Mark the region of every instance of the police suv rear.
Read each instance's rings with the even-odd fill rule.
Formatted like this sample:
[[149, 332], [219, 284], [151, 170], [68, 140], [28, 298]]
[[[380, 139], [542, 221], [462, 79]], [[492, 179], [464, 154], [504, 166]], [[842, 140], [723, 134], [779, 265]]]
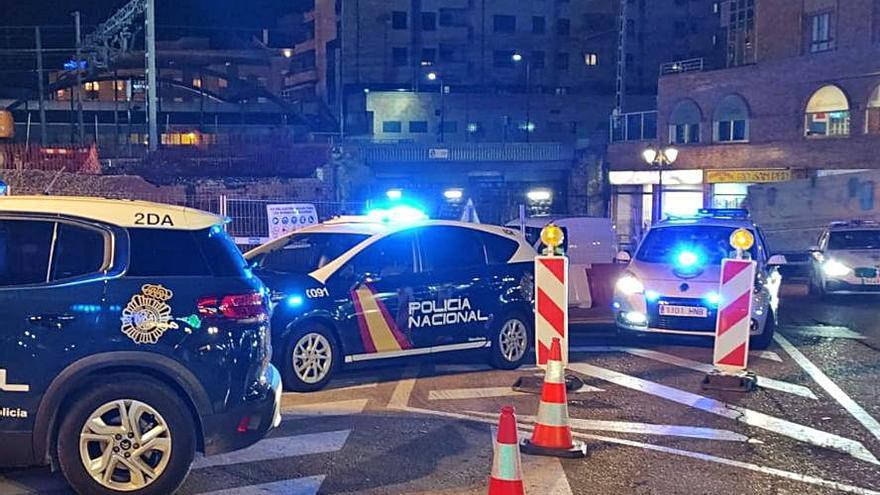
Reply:
[[94, 199], [95, 198], [23, 197], [0, 198], [0, 349], [0, 466], [20, 466], [49, 463], [59, 468], [75, 491], [85, 494], [130, 493], [140, 495], [173, 493], [185, 479], [196, 451], [215, 454], [250, 446], [280, 421], [280, 376], [271, 363], [268, 303], [262, 283], [250, 274], [242, 257], [224, 231], [222, 217], [190, 209], [143, 202]]
[[783, 256], [770, 256], [759, 228], [752, 223], [744, 210], [702, 210], [698, 216], [683, 218], [672, 218], [658, 222], [648, 230], [623, 276], [617, 281], [613, 305], [619, 334], [624, 337], [645, 333], [714, 336], [719, 302], [720, 268], [723, 259], [735, 257], [736, 251], [730, 246], [730, 236], [738, 229], [747, 229], [755, 237], [754, 245], [743, 254], [757, 262], [757, 275], [754, 283], [751, 322], [751, 347], [764, 349], [771, 341], [776, 325], [776, 314], [781, 277], [775, 267], [786, 262]]
[[273, 318], [273, 340], [276, 345], [275, 360], [287, 388], [303, 391], [316, 390], [326, 385], [335, 371], [346, 364], [453, 351], [487, 349], [491, 363], [499, 368], [514, 369], [527, 359], [532, 336], [533, 249], [511, 229], [477, 224], [442, 221], [422, 221], [400, 224], [393, 221], [377, 221], [364, 217], [344, 217], [295, 232], [246, 254], [255, 272], [269, 285], [276, 305]]

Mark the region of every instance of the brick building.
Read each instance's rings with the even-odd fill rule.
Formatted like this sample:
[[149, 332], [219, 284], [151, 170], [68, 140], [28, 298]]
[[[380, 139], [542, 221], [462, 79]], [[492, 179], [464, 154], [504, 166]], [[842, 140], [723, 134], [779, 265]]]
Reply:
[[664, 214], [691, 211], [698, 206], [740, 207], [750, 184], [880, 167], [880, 65], [880, 0], [806, 0], [802, 2], [782, 2], [771, 0], [733, 0], [722, 5], [722, 20], [729, 25], [728, 68], [720, 70], [697, 69], [660, 76], [655, 135], [643, 132], [641, 115], [628, 116], [627, 136], [610, 145], [608, 159], [614, 191], [612, 207], [621, 234], [638, 236], [643, 225], [650, 220], [660, 177], [659, 172], [643, 162], [640, 153], [649, 145], [674, 145], [680, 150], [677, 161], [663, 173]]

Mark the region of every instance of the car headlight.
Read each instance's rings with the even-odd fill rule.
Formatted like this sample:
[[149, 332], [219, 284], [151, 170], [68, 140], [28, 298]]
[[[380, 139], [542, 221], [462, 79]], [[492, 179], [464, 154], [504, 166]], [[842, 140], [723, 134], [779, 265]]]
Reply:
[[825, 274], [830, 277], [842, 277], [847, 275], [851, 273], [852, 269], [846, 265], [838, 261], [833, 259], [829, 259], [821, 266]]
[[631, 274], [627, 274], [619, 278], [616, 284], [616, 289], [622, 293], [628, 295], [643, 293], [644, 291], [644, 285], [638, 278]]

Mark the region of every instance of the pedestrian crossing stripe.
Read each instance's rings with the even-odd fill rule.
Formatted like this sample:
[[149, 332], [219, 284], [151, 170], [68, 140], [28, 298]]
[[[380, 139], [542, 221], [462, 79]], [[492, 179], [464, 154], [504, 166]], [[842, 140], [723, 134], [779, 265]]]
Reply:
[[202, 493], [202, 495], [314, 495], [318, 493], [325, 477], [324, 475], [301, 478], [299, 478], [248, 486], [232, 488]]
[[412, 345], [406, 336], [402, 333], [373, 288], [368, 284], [364, 284], [350, 293], [356, 308], [361, 339], [366, 353], [377, 353], [398, 351], [410, 349]]
[[278, 437], [266, 438], [248, 448], [223, 454], [197, 458], [192, 465], [192, 469], [198, 469], [272, 460], [293, 457], [335, 452], [343, 448], [352, 430], [339, 430], [329, 432]]

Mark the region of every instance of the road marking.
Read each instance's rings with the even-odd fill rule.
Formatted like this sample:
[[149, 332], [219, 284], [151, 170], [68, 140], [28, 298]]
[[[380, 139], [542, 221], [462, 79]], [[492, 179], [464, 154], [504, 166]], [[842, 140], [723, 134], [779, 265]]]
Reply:
[[285, 417], [290, 416], [342, 416], [353, 415], [362, 413], [370, 399], [354, 399], [345, 401], [323, 402], [310, 404], [294, 405], [287, 405], [283, 404], [290, 401], [282, 401], [282, 412]]
[[780, 328], [780, 330], [788, 333], [792, 333], [800, 335], [813, 336], [827, 338], [860, 339], [864, 339], [865, 337], [847, 327], [843, 326], [809, 325], [785, 325]]
[[610, 370], [583, 363], [569, 363], [569, 369], [586, 375], [605, 380], [620, 386], [643, 392], [727, 418], [783, 435], [810, 444], [835, 450], [867, 462], [880, 465], [880, 461], [859, 442], [752, 410], [646, 380]]
[[420, 366], [412, 364], [403, 369], [402, 378], [398, 383], [394, 390], [387, 406], [390, 409], [403, 409], [407, 407], [418, 376], [420, 372]]
[[208, 492], [205, 492], [201, 495], [312, 495], [317, 494], [326, 476], [315, 476], [247, 486], [240, 487]]
[[452, 400], [514, 396], [529, 395], [525, 393], [515, 391], [508, 387], [488, 387], [484, 388], [469, 388], [436, 390], [431, 390], [428, 395], [428, 400]]
[[851, 398], [823, 372], [782, 335], [777, 334], [773, 336], [776, 341], [795, 361], [815, 381], [874, 436], [880, 440], [880, 423], [863, 408]]
[[750, 356], [760, 358], [777, 362], [782, 362], [782, 358], [776, 353], [772, 351], [768, 351], [750, 351]]
[[[714, 371], [713, 365], [653, 350], [638, 348], [611, 346], [583, 346], [571, 348], [571, 352], [623, 352], [664, 363], [704, 373], [710, 373]], [[817, 400], [819, 399], [808, 387], [764, 377], [758, 375], [757, 380], [758, 386]]]
[[[540, 493], [544, 495], [572, 495], [572, 491], [566, 474], [559, 458], [540, 456], [521, 456], [522, 466], [522, 477], [525, 493]], [[493, 425], [490, 428], [491, 441], [494, 446], [497, 436], [497, 426]], [[498, 414], [491, 415], [497, 419]]]
[[[617, 421], [603, 420], [594, 420], [574, 418], [569, 418], [569, 424], [572, 429], [585, 430], [611, 431], [624, 433], [681, 437], [725, 441], [748, 442], [750, 437], [728, 430], [699, 427]], [[518, 420], [528, 423], [536, 423], [536, 416], [517, 415]], [[496, 413], [486, 413], [474, 411], [466, 411], [467, 414], [488, 417], [497, 417]]]
[[327, 391], [330, 392], [348, 391], [364, 389], [371, 388], [375, 388], [378, 386], [378, 382], [374, 382], [370, 383], [361, 384], [353, 385], [347, 385], [336, 388], [328, 388]]
[[193, 469], [272, 460], [284, 458], [334, 452], [342, 449], [352, 430], [339, 430], [324, 433], [308, 434], [264, 439], [250, 447], [237, 451], [213, 456], [197, 458], [193, 464]]
[[[573, 432], [574, 437], [584, 440], [592, 440], [651, 450], [720, 464], [739, 468], [836, 490], [859, 495], [880, 495], [880, 491], [873, 490], [838, 482], [764, 466], [681, 449], [624, 439], [577, 432]], [[407, 407], [405, 411], [468, 421], [485, 423], [491, 425], [497, 423], [497, 419], [474, 417], [463, 414]], [[530, 425], [519, 425], [520, 435], [534, 428]]]

